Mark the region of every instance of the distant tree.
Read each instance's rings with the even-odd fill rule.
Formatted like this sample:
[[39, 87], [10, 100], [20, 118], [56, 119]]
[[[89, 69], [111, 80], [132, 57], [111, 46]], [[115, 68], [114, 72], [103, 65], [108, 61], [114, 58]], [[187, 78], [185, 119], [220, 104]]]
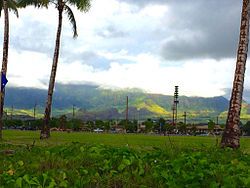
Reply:
[[177, 126], [178, 130], [181, 134], [186, 134], [187, 130], [187, 125], [182, 122], [178, 122]]
[[191, 127], [191, 133], [194, 135], [196, 135], [197, 128], [195, 124], [192, 124]]
[[37, 119], [29, 122], [32, 122], [30, 123], [33, 128], [36, 129], [41, 129], [43, 121], [42, 119]]
[[103, 127], [105, 131], [109, 131], [111, 127], [112, 121], [105, 121], [103, 125]]
[[222, 128], [225, 128], [225, 124], [220, 124], [221, 129]]
[[59, 119], [59, 128], [63, 130], [65, 130], [67, 127], [67, 119], [66, 115], [61, 115]]
[[87, 121], [86, 124], [87, 128], [92, 131], [93, 130], [95, 129], [95, 125], [94, 121]]
[[127, 132], [137, 132], [137, 127], [138, 123], [137, 120], [129, 121], [128, 122], [124, 119], [122, 120], [118, 123], [118, 124], [122, 126], [126, 131]]
[[125, 119], [123, 119], [119, 121], [118, 124], [120, 125], [125, 129], [126, 129], [126, 125], [127, 123]]
[[153, 119], [147, 119], [144, 123], [145, 127], [145, 131], [148, 132], [152, 131], [154, 126], [154, 124], [152, 120]]
[[165, 119], [164, 118], [160, 118], [158, 121], [159, 128], [159, 132], [162, 133], [166, 131], [165, 123], [166, 123]]
[[110, 128], [114, 128], [117, 124], [117, 121], [113, 120], [108, 121], [110, 122]]
[[[60, 126], [60, 118], [53, 117], [52, 119], [51, 117], [49, 124], [50, 122], [51, 127], [55, 127], [59, 128]], [[42, 126], [41, 127], [42, 129]]]
[[126, 131], [132, 133], [137, 132], [137, 123], [138, 125], [137, 120], [132, 120], [134, 121], [128, 121], [128, 124], [126, 126]]
[[104, 128], [104, 121], [100, 120], [96, 120], [95, 123], [95, 128], [105, 129]]
[[23, 124], [22, 120], [12, 119], [14, 120], [8, 119], [10, 120], [3, 120], [3, 125], [7, 128], [13, 127], [14, 128], [18, 127], [23, 126]]
[[166, 123], [166, 127], [165, 125], [166, 129], [165, 127], [167, 133], [169, 134], [173, 133], [173, 132], [175, 128], [172, 124], [173, 123], [169, 124], [171, 123]]
[[[0, 3], [0, 17], [1, 15], [2, 9], [4, 12], [4, 33], [3, 46], [2, 65], [1, 72], [0, 77], [1, 75], [2, 74], [7, 75], [8, 56], [9, 42], [9, 10], [13, 11], [16, 16], [18, 17], [17, 3], [13, 0], [1, 0]], [[2, 132], [3, 124], [2, 120], [3, 116], [3, 111], [5, 95], [5, 89], [1, 89], [0, 96], [0, 141], [2, 138]], [[2, 88], [2, 83], [1, 86]]]
[[23, 126], [23, 121], [19, 119], [15, 119], [17, 120], [12, 120], [17, 127]]
[[69, 120], [67, 124], [67, 128], [69, 128], [75, 131], [80, 131], [82, 126], [82, 121], [79, 119], [73, 119]]
[[210, 119], [208, 122], [208, 130], [211, 132], [213, 132], [216, 124], [213, 120]]
[[236, 67], [234, 78], [233, 86], [231, 96], [228, 113], [226, 124], [226, 127], [223, 134], [221, 141], [221, 146], [224, 147], [239, 148], [240, 146], [240, 137], [241, 133], [239, 124], [240, 120], [240, 114], [241, 110], [242, 100], [244, 81], [244, 76], [246, 67], [247, 55], [248, 51], [249, 33], [249, 18], [250, 14], [249, 10], [250, 4], [250, 0], [243, 0], [241, 19], [240, 34], [238, 49]]
[[247, 136], [250, 136], [250, 121], [249, 121], [243, 126], [242, 130], [243, 128], [243, 132], [245, 132]]

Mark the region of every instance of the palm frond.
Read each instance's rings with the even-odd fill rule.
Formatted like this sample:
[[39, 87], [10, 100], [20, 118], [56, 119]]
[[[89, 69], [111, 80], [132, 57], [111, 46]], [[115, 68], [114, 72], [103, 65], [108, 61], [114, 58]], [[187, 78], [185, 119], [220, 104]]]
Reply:
[[18, 7], [17, 2], [14, 0], [8, 0], [8, 7], [11, 12], [12, 10], [14, 14], [18, 17], [19, 17], [18, 12], [18, 8], [17, 10]]
[[46, 7], [47, 8], [50, 1], [48, 0], [17, 0], [18, 7], [22, 8], [26, 8], [25, 7], [30, 5], [34, 6], [38, 8], [42, 7]]
[[76, 38], [78, 36], [77, 33], [77, 29], [76, 22], [73, 12], [70, 8], [69, 6], [65, 5], [64, 4], [64, 9], [67, 15], [69, 20], [72, 25], [73, 34], [73, 38]]
[[67, 2], [71, 5], [76, 6], [78, 10], [86, 12], [90, 9], [91, 5], [91, 0], [68, 0]]

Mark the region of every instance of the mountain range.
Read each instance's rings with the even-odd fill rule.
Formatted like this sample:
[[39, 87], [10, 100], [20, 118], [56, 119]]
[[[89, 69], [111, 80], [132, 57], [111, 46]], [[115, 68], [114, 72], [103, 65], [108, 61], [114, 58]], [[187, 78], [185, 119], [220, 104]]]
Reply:
[[[69, 117], [72, 117], [73, 111], [73, 105], [75, 110], [75, 117], [83, 119], [121, 119], [125, 117], [126, 101], [126, 96], [128, 96], [129, 116], [130, 119], [143, 119], [151, 117], [162, 117], [171, 118], [172, 112], [173, 96], [146, 93], [139, 89], [107, 89], [94, 85], [69, 85], [57, 84], [55, 88], [52, 111], [54, 116], [65, 114]], [[208, 98], [179, 96], [178, 112], [180, 119], [185, 111], [190, 119], [206, 119], [218, 117], [225, 118], [229, 102], [225, 97], [221, 96]], [[34, 107], [36, 106], [37, 117], [42, 116], [48, 91], [40, 89], [19, 87], [7, 87], [6, 92], [5, 107], [9, 112], [13, 106], [15, 113], [25, 113], [31, 115]], [[242, 113], [243, 111], [244, 118], [248, 118], [249, 108], [248, 104], [244, 103]]]

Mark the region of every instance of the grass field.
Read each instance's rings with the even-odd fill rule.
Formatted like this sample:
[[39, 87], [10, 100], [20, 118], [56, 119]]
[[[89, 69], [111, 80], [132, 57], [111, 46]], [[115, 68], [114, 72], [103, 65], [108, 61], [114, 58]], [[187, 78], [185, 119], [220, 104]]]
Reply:
[[50, 140], [39, 140], [39, 131], [25, 131], [3, 130], [4, 140], [0, 142], [0, 188], [11, 187], [23, 188], [24, 187], [48, 187], [52, 188], [63, 187], [74, 187], [78, 188], [87, 187], [120, 187], [139, 187], [158, 187], [162, 188], [169, 187], [230, 187], [250, 187], [250, 138], [241, 138], [241, 150], [223, 149], [217, 147], [220, 141], [220, 137], [196, 136], [166, 136], [134, 134], [112, 134], [52, 132]]
[[[35, 141], [35, 145], [42, 146], [48, 146], [59, 145], [73, 142], [77, 142], [89, 144], [102, 144], [114, 146], [128, 146], [132, 148], [146, 148], [144, 149], [155, 147], [165, 148], [174, 147], [205, 147], [212, 147], [218, 145], [220, 142], [220, 137], [208, 136], [169, 136], [150, 135], [138, 134], [114, 134], [96, 133], [74, 132], [69, 133], [65, 132], [51, 132], [51, 138], [47, 140], [40, 140], [39, 137], [40, 131], [30, 131], [8, 130], [3, 130], [4, 143], [23, 144], [31, 144]], [[241, 149], [246, 152], [250, 153], [250, 138], [241, 138]]]

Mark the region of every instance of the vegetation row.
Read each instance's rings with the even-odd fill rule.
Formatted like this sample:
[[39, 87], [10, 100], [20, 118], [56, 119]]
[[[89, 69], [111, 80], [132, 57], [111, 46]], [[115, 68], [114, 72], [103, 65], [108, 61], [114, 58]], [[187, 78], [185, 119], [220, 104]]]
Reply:
[[77, 143], [72, 143], [64, 146], [40, 147], [32, 145], [20, 146], [5, 144], [0, 144], [0, 185], [3, 187], [250, 187], [250, 156], [239, 150], [234, 150], [228, 149], [222, 150], [215, 147], [192, 148], [192, 149], [172, 147], [162, 149], [158, 148], [152, 148], [148, 150], [137, 150], [126, 147], [118, 147], [102, 145], [89, 145]]
[[[188, 133], [193, 135], [197, 134], [197, 126], [200, 124], [186, 124], [182, 122], [178, 122], [177, 126], [173, 126], [171, 122], [161, 118], [153, 120], [154, 119], [148, 119], [140, 123], [136, 120], [128, 120], [128, 122], [125, 120], [107, 120], [83, 121], [79, 119], [69, 119], [64, 115], [60, 116], [62, 117], [56, 118], [52, 118], [50, 121], [50, 126], [53, 128], [58, 128], [55, 130], [61, 130], [84, 131], [93, 131], [96, 129], [100, 129], [106, 132], [114, 131], [116, 126], [122, 128], [128, 132], [132, 133], [136, 133], [140, 132], [145, 133], [151, 132], [158, 133], [175, 133], [177, 129], [179, 134], [186, 134]], [[3, 121], [4, 129], [10, 129], [33, 130], [38, 130], [42, 128], [43, 124], [43, 120], [41, 119], [28, 120], [10, 119], [6, 119]], [[243, 135], [250, 136], [250, 120], [244, 124], [240, 122], [240, 127]], [[210, 119], [207, 124], [208, 131], [212, 133], [216, 133], [215, 129], [216, 123]], [[219, 126], [222, 130], [224, 128], [223, 124]], [[143, 130], [141, 127], [139, 126], [143, 126]]]

